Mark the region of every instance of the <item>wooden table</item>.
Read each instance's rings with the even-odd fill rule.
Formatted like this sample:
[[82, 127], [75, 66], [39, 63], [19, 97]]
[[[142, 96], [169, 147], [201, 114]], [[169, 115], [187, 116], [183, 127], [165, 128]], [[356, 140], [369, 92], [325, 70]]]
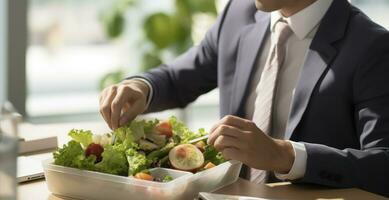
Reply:
[[[279, 199], [302, 200], [306, 199], [317, 200], [329, 199], [334, 200], [366, 200], [375, 199], [373, 200], [387, 199], [386, 198], [358, 189], [333, 189], [317, 186], [303, 185], [294, 185], [288, 182], [273, 184], [264, 184], [258, 185], [239, 178], [238, 181], [215, 192], [215, 193], [235, 195], [239, 195], [259, 197], [273, 199]], [[42, 180], [28, 183], [20, 184], [18, 188], [18, 200], [63, 200], [64, 198], [53, 195], [48, 190], [45, 181]]]
[[[286, 182], [270, 184], [255, 184], [239, 178], [238, 181], [215, 192], [215, 193], [235, 195], [240, 195], [258, 197], [273, 199], [289, 199], [293, 200], [316, 199], [329, 199], [333, 200], [338, 199], [351, 200], [388, 199], [381, 196], [358, 189], [353, 188], [349, 189], [336, 189], [318, 186], [308, 185], [297, 185]], [[48, 191], [46, 183], [44, 180], [41, 180], [32, 182], [20, 184], [18, 187], [18, 200], [62, 200], [63, 198], [53, 195]], [[91, 123], [87, 124], [84, 123], [80, 124], [73, 124], [52, 125], [41, 127], [34, 127], [37, 129], [31, 131], [33, 132], [37, 131], [41, 135], [58, 135], [58, 141], [61, 146], [67, 141], [66, 136], [67, 130], [74, 128], [79, 128], [90, 129], [98, 133], [106, 131], [101, 123], [95, 124]], [[39, 159], [44, 159], [50, 157], [51, 153], [40, 154], [30, 156]]]

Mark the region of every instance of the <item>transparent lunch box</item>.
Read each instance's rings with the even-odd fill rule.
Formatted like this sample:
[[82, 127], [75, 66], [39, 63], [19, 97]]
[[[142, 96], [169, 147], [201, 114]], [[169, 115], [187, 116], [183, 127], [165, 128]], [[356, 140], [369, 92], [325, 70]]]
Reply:
[[197, 196], [199, 192], [211, 192], [230, 184], [234, 182], [238, 179], [242, 164], [237, 161], [229, 161], [207, 170], [193, 174], [189, 172], [185, 172], [171, 169], [161, 168], [156, 168], [149, 170], [154, 177], [169, 175], [173, 177], [172, 181], [165, 183], [148, 181], [136, 179], [132, 177], [124, 177], [102, 173], [54, 165], [52, 158], [43, 162], [43, 166], [47, 184], [50, 191], [55, 195], [69, 197], [78, 199], [97, 200], [121, 200], [125, 199], [138, 200], [157, 200], [155, 199], [180, 200], [193, 199]]

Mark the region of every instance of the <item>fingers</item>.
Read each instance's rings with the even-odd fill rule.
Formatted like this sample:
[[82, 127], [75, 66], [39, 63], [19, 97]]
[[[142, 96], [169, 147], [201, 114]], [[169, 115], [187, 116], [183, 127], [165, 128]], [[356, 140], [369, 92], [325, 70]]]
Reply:
[[139, 100], [136, 100], [132, 105], [128, 104], [126, 106], [128, 107], [122, 114], [120, 118], [120, 120], [119, 125], [122, 126], [136, 118], [136, 117], [138, 114], [143, 112], [144, 110], [145, 105], [142, 104], [144, 104], [143, 101]]
[[217, 137], [214, 143], [214, 146], [217, 150], [221, 152], [226, 148], [231, 148], [242, 149], [243, 147], [243, 145], [241, 141], [237, 138], [229, 136], [224, 135], [220, 135], [222, 136]]
[[108, 125], [113, 131], [136, 117], [139, 113], [143, 112], [146, 106], [146, 96], [142, 94], [142, 91], [138, 90], [137, 85], [125, 85], [113, 86], [103, 91], [100, 97], [100, 112]]
[[129, 102], [131, 94], [132, 93], [130, 89], [127, 89], [127, 87], [123, 87], [119, 88], [117, 93], [114, 99], [111, 104], [111, 116], [110, 120], [111, 120], [110, 124], [111, 124], [113, 130], [117, 129], [119, 126], [119, 119], [122, 113], [122, 109], [123, 109], [126, 102]]
[[209, 137], [207, 143], [211, 145], [214, 145], [215, 142], [218, 137], [222, 135], [227, 136], [238, 138], [239, 134], [243, 134], [242, 131], [243, 130], [238, 129], [238, 128], [226, 125], [221, 125], [217, 128], [212, 132], [211, 132]]
[[119, 126], [123, 126], [124, 125], [128, 122], [130, 121], [130, 117], [127, 116], [130, 111], [131, 106], [129, 102], [125, 103], [123, 108], [122, 109], [122, 113], [119, 120]]
[[241, 154], [239, 150], [235, 148], [227, 148], [223, 149], [222, 153], [223, 157], [227, 158], [225, 159], [237, 160], [242, 161], [241, 156]]
[[224, 117], [220, 120], [211, 128], [210, 133], [214, 131], [215, 131], [215, 129], [219, 127], [219, 126], [223, 124], [227, 124], [226, 122], [228, 122], [228, 124], [234, 124], [231, 122], [233, 121], [235, 122], [237, 117], [230, 115], [228, 115]]
[[244, 130], [250, 128], [252, 122], [248, 120], [231, 115], [226, 115], [228, 116], [223, 117], [220, 121], [211, 128], [210, 132], [212, 132], [222, 124], [231, 126], [239, 128]]
[[100, 98], [100, 112], [106, 122], [111, 129], [112, 129], [111, 122], [111, 104], [116, 95], [117, 90], [117, 86], [113, 86], [108, 89], [104, 90]]

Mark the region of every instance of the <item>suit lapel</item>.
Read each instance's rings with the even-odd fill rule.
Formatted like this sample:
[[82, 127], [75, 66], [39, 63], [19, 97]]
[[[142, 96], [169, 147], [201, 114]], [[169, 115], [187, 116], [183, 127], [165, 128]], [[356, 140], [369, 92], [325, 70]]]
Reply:
[[249, 81], [251, 79], [253, 66], [255, 65], [257, 56], [260, 48], [261, 48], [263, 41], [269, 29], [270, 18], [268, 14], [258, 11], [255, 16], [257, 21], [256, 23], [249, 25], [243, 29], [240, 36], [240, 40], [237, 61], [232, 90], [232, 98], [230, 106], [230, 113], [240, 116], [243, 116], [243, 111], [242, 106], [244, 102], [244, 99]]
[[341, 39], [345, 34], [350, 12], [350, 4], [345, 0], [334, 0], [331, 6], [323, 19], [307, 53], [307, 56], [300, 75], [291, 104], [291, 109], [285, 135], [285, 139], [290, 139], [294, 133], [295, 129], [300, 123], [304, 113], [308, 108], [311, 97], [315, 88], [323, 74], [337, 55], [337, 50], [334, 43]]
[[326, 69], [327, 65], [325, 62], [317, 52], [313, 50], [308, 50], [307, 56], [303, 67], [300, 76], [292, 101], [288, 124], [285, 135], [285, 139], [290, 139], [293, 132], [299, 123], [304, 113], [307, 108], [309, 101], [315, 86], [323, 73]]

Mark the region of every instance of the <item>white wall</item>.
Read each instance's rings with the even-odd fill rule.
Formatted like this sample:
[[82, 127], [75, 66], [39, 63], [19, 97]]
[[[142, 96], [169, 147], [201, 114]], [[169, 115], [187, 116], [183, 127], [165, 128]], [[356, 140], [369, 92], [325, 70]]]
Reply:
[[7, 31], [6, 26], [7, 28], [7, 1], [3, 0], [0, 0], [0, 102], [4, 102], [6, 99], [6, 93], [7, 85], [6, 77], [7, 79], [6, 73], [7, 75], [6, 62], [7, 64], [6, 59], [7, 58], [6, 53], [7, 46], [6, 45]]

